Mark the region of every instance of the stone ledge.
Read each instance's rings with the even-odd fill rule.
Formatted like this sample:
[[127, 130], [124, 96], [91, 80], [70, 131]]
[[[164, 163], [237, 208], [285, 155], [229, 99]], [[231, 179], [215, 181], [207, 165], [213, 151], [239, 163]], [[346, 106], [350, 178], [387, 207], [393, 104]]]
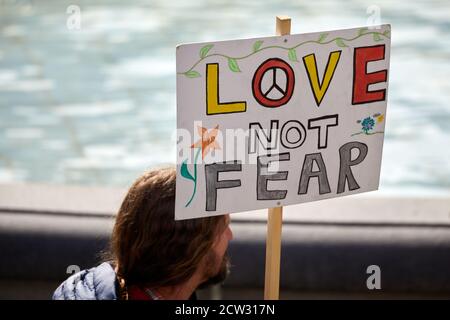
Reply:
[[[385, 224], [411, 224], [450, 225], [450, 196], [414, 198], [408, 197], [379, 197], [376, 192], [355, 195], [284, 207], [284, 221], [291, 221], [307, 223], [362, 223]], [[127, 190], [123, 189], [92, 187], [83, 187], [48, 185], [30, 184], [11, 184], [9, 185], [0, 185], [0, 210], [12, 212], [63, 213], [77, 215], [103, 215], [110, 216], [116, 213]], [[232, 215], [233, 220], [246, 221], [267, 221], [267, 210], [256, 210]]]
[[[368, 293], [364, 283], [367, 279], [366, 268], [372, 264], [380, 265], [382, 272], [382, 296], [450, 296], [450, 278], [448, 271], [450, 264], [450, 247], [449, 200], [445, 198], [380, 198], [364, 195], [335, 199], [287, 207], [284, 214], [281, 288], [282, 292], [289, 292], [288, 297], [305, 296], [310, 291], [320, 296], [322, 291], [334, 297], [351, 296]], [[67, 277], [66, 269], [70, 265], [78, 265], [81, 269], [91, 267], [99, 263], [101, 251], [106, 249], [114, 220], [114, 216], [125, 190], [96, 188], [24, 186], [0, 186], [0, 250], [5, 258], [0, 261], [0, 281], [15, 283], [58, 283]], [[240, 290], [259, 293], [263, 286], [266, 226], [266, 209], [250, 212], [232, 215], [232, 227], [235, 238], [230, 244], [230, 253], [233, 264], [232, 273], [225, 286], [224, 297], [231, 297]], [[10, 289], [20, 295], [20, 288]]]

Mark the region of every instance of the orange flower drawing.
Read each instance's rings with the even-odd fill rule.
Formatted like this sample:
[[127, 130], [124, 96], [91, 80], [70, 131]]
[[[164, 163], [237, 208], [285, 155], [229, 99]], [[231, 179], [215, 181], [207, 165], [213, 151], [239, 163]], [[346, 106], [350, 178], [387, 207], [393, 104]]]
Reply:
[[194, 170], [192, 174], [188, 167], [187, 163], [188, 159], [184, 160], [181, 165], [180, 172], [181, 176], [189, 180], [193, 181], [194, 185], [193, 191], [191, 196], [185, 207], [189, 206], [193, 200], [196, 193], [197, 185], [197, 160], [201, 150], [203, 160], [208, 153], [213, 150], [217, 149], [221, 149], [219, 144], [217, 143], [216, 138], [219, 126], [217, 125], [208, 132], [208, 129], [198, 126], [198, 132], [201, 137], [197, 142], [191, 145], [191, 148], [198, 148], [195, 156], [194, 165], [193, 163]]
[[218, 130], [219, 126], [217, 124], [214, 128], [209, 130], [203, 127], [198, 126], [198, 132], [201, 137], [198, 141], [191, 145], [191, 148], [201, 148], [202, 152], [202, 160], [204, 159], [207, 154], [211, 151], [216, 149], [220, 150], [221, 149], [219, 144], [217, 143], [216, 139], [217, 133], [220, 131]]

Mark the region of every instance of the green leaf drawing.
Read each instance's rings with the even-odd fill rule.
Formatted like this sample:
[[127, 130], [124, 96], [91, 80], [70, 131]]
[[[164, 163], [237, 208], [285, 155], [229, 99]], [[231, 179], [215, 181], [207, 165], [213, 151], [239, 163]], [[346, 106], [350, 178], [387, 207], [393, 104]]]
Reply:
[[201, 48], [200, 53], [200, 58], [205, 58], [207, 54], [213, 46], [211, 43], [210, 45], [206, 45]]
[[187, 179], [191, 180], [195, 182], [195, 180], [193, 176], [190, 173], [187, 166], [186, 160], [184, 160], [181, 166], [181, 168], [180, 172], [183, 177]]
[[290, 48], [288, 52], [288, 56], [289, 60], [294, 62], [298, 62], [296, 51], [294, 48]]
[[342, 38], [337, 38], [336, 40], [336, 44], [340, 47], [348, 47], [344, 42]]
[[368, 28], [366, 27], [359, 29], [358, 33], [358, 37], [359, 36], [363, 35], [367, 30], [368, 32]]
[[241, 71], [236, 60], [237, 59], [232, 58], [228, 58], [228, 65], [231, 71], [236, 72], [241, 72]]
[[328, 33], [322, 33], [319, 37], [318, 42], [321, 43], [323, 42], [328, 35]]
[[196, 71], [192, 70], [190, 71], [189, 71], [185, 73], [184, 73], [188, 78], [192, 78], [201, 77], [200, 73]]
[[255, 52], [259, 50], [263, 43], [263, 41], [261, 40], [259, 40], [255, 42], [253, 46], [253, 52]]
[[[350, 39], [346, 39], [341, 37], [331, 38], [329, 33], [320, 33], [317, 41], [304, 41], [290, 47], [276, 46], [280, 48], [288, 51], [288, 58], [292, 61], [296, 62], [298, 61], [296, 49], [301, 46], [313, 42], [324, 45], [330, 43], [335, 42], [338, 47], [349, 47], [348, 44], [362, 36], [372, 35], [374, 41], [381, 41], [385, 38], [390, 38], [391, 36], [390, 27], [388, 26], [383, 30], [377, 32], [368, 27], [359, 28], [354, 32], [358, 35]], [[203, 77], [200, 73], [194, 70], [193, 70], [203, 59], [212, 56], [220, 56], [227, 59], [229, 69], [233, 72], [241, 72], [240, 68], [238, 64], [238, 60], [243, 60], [260, 52], [267, 49], [273, 48], [273, 46], [263, 46], [263, 40], [256, 40], [251, 48], [253, 51], [248, 54], [241, 57], [237, 57], [233, 58], [219, 52], [214, 52], [214, 54], [209, 54], [214, 45], [212, 44], [203, 46], [200, 50], [200, 59], [192, 64], [192, 66], [187, 71], [177, 73], [184, 75], [189, 78]]]
[[376, 41], [381, 41], [382, 39], [378, 33], [374, 33], [373, 36], [373, 40]]

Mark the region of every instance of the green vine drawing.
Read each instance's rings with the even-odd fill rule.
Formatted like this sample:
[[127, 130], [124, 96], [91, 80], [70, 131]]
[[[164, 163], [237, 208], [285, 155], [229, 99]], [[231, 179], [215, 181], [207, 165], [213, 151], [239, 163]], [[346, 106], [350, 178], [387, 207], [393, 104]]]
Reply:
[[354, 37], [349, 39], [341, 37], [337, 37], [326, 41], [329, 33], [324, 33], [320, 34], [318, 40], [310, 40], [302, 42], [292, 47], [286, 47], [274, 45], [272, 46], [263, 47], [263, 40], [257, 40], [253, 45], [253, 51], [246, 55], [239, 57], [232, 57], [224, 54], [216, 53], [208, 54], [214, 45], [210, 44], [204, 46], [200, 49], [199, 56], [200, 56], [199, 60], [192, 65], [187, 71], [176, 73], [179, 75], [183, 75], [189, 78], [194, 78], [201, 77], [200, 73], [194, 69], [204, 60], [211, 57], [222, 57], [227, 59], [229, 69], [233, 72], [241, 72], [238, 62], [264, 50], [271, 49], [282, 49], [287, 51], [289, 60], [293, 62], [298, 62], [296, 49], [301, 46], [310, 43], [314, 43], [323, 45], [335, 42], [338, 47], [349, 47], [345, 42], [350, 42], [365, 36], [372, 35], [374, 41], [376, 42], [383, 41], [383, 38], [390, 39], [390, 30], [388, 29], [383, 32], [371, 31], [367, 28], [362, 28], [358, 30], [358, 34]]
[[352, 134], [351, 136], [354, 136], [362, 134], [368, 135], [372, 135], [376, 134], [385, 133], [382, 131], [378, 131], [376, 132], [371, 132], [373, 133], [367, 132], [369, 133], [361, 132]]
[[186, 203], [185, 207], [188, 207], [191, 203], [196, 193], [197, 185], [197, 161], [202, 149], [198, 147], [198, 149], [195, 156], [194, 165], [194, 175], [192, 176], [189, 171], [187, 165], [187, 159], [182, 163], [181, 168], [181, 175], [185, 178], [193, 181], [194, 185], [193, 191], [191, 196], [187, 203]]

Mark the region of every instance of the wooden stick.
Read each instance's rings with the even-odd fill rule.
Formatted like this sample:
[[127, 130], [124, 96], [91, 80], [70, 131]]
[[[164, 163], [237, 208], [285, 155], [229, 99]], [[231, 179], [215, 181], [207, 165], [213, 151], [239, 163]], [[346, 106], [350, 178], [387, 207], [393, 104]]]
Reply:
[[289, 35], [291, 30], [291, 18], [287, 16], [277, 16], [276, 19], [276, 35], [282, 36], [285, 35]]
[[279, 300], [280, 265], [281, 249], [282, 214], [282, 207], [277, 207], [268, 209], [268, 224], [266, 248], [265, 284], [264, 297], [265, 300]]
[[[277, 207], [268, 209], [268, 217], [266, 249], [265, 281], [264, 298], [266, 300], [279, 300], [280, 269], [281, 247], [282, 217], [282, 207]], [[276, 16], [276, 35], [289, 35], [291, 27], [291, 18], [284, 16]]]

